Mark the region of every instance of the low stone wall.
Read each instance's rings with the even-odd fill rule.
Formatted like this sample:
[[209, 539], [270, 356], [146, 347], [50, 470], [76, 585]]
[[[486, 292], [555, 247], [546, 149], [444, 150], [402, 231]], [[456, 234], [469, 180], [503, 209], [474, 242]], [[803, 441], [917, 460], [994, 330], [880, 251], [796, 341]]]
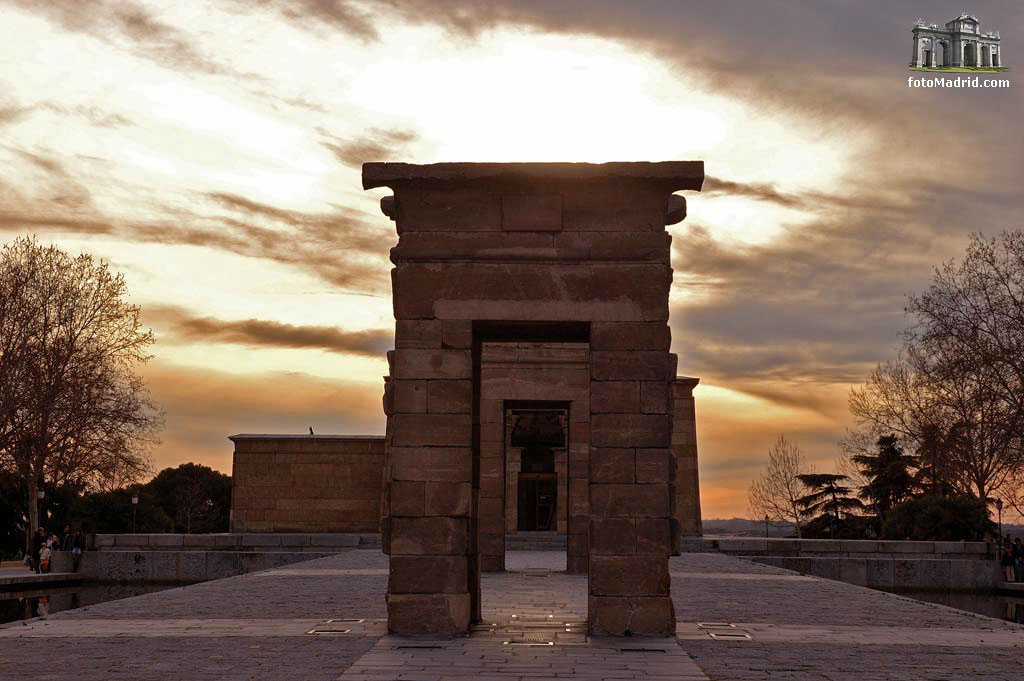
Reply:
[[385, 440], [383, 436], [295, 435], [265, 435], [241, 434], [230, 437], [235, 446], [232, 476], [231, 532], [379, 532]]
[[[380, 535], [371, 533], [248, 533], [198, 535], [166, 534], [96, 534], [91, 543], [97, 549], [83, 552], [79, 571], [84, 578], [99, 581], [153, 582], [190, 582], [205, 581], [262, 570], [357, 549], [380, 549]], [[52, 566], [53, 572], [71, 572], [73, 556], [68, 552], [54, 552]]]
[[340, 550], [360, 548], [375, 548], [381, 545], [380, 535], [376, 533], [222, 533], [216, 534], [97, 534], [92, 545], [99, 551], [115, 550], [120, 551], [228, 551], [251, 552], [313, 552], [336, 553]]
[[706, 537], [682, 538], [681, 552], [718, 552], [741, 557], [757, 556], [878, 558], [923, 559], [980, 560], [993, 559], [997, 556], [995, 543], [983, 542], [908, 541], [890, 540], [848, 540], [724, 537], [704, 536]]
[[953, 558], [880, 558], [759, 556], [750, 556], [747, 560], [815, 576], [886, 591], [993, 591], [1003, 579], [998, 560], [968, 560]]
[[[170, 582], [193, 583], [254, 572], [333, 555], [339, 552], [306, 552], [272, 551], [258, 552], [171, 550], [125, 551], [106, 550], [83, 552], [79, 572], [84, 579], [107, 582]], [[68, 552], [54, 552], [53, 565], [55, 570], [70, 571], [72, 566], [72, 555]]]

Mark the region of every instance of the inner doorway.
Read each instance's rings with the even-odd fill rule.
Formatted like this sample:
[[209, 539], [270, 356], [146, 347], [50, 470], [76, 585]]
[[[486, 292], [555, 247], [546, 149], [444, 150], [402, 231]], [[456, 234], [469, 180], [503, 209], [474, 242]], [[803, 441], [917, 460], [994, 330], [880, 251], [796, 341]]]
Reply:
[[516, 517], [512, 526], [521, 532], [555, 532], [559, 531], [560, 503], [560, 485], [567, 482], [566, 477], [568, 446], [568, 411], [566, 407], [553, 405], [548, 407], [509, 409], [508, 417], [510, 428], [508, 443], [509, 472], [518, 478], [514, 484]]
[[518, 484], [518, 531], [556, 531], [557, 489], [557, 475], [555, 471], [554, 452], [550, 447], [530, 447], [523, 451]]

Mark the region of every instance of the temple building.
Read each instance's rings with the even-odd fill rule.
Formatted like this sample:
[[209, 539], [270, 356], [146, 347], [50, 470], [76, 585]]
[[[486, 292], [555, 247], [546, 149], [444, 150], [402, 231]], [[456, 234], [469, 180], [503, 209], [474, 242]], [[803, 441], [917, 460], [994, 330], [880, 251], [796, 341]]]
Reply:
[[589, 631], [605, 635], [675, 635], [667, 557], [677, 551], [682, 537], [701, 534], [694, 399], [698, 379], [677, 375], [677, 356], [670, 352], [671, 225], [684, 220], [687, 205], [678, 190], [700, 191], [704, 177], [702, 161], [649, 163], [446, 163], [440, 164], [368, 163], [363, 166], [363, 188], [388, 187], [395, 193], [381, 200], [382, 212], [397, 224], [398, 244], [391, 249], [395, 339], [382, 399], [388, 425], [383, 436], [235, 435], [231, 531], [236, 532], [380, 532], [383, 549], [389, 556], [388, 629], [397, 634], [464, 634], [480, 617], [480, 572], [505, 570], [506, 543], [523, 533], [565, 536], [568, 572], [589, 575]]

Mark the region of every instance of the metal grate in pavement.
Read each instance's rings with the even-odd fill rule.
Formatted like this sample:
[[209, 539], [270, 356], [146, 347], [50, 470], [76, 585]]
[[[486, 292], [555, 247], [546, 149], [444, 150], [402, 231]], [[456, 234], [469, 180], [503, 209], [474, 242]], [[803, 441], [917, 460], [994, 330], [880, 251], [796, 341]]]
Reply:
[[551, 573], [550, 570], [542, 568], [525, 568], [521, 571], [522, 577], [550, 577]]
[[351, 629], [344, 629], [322, 628], [318, 626], [306, 632], [308, 635], [338, 635], [351, 633]]

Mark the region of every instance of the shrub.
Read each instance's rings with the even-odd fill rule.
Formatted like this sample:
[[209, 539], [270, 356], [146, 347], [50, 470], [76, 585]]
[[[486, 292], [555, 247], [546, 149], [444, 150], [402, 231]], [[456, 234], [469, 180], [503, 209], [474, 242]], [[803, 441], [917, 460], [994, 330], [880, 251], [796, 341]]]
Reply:
[[982, 500], [969, 496], [924, 496], [905, 501], [893, 507], [884, 518], [882, 533], [884, 538], [941, 541], [981, 541], [996, 531], [994, 525], [989, 519], [986, 504]]

